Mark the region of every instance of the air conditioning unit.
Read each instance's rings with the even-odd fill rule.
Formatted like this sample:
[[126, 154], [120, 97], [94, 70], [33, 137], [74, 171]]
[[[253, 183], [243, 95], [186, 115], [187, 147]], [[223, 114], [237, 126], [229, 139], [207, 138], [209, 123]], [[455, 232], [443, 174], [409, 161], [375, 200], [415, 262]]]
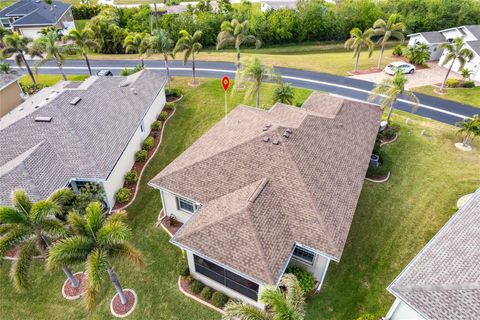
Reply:
[[373, 154], [372, 154], [370, 158], [369, 166], [372, 167], [379, 167], [381, 163], [380, 164], [380, 159], [379, 155]]

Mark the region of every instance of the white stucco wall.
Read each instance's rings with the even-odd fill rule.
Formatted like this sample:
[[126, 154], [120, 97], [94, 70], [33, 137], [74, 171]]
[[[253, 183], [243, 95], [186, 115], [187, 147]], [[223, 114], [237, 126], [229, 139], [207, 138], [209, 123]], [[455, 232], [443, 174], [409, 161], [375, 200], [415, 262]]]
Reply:
[[145, 131], [141, 132], [140, 125], [136, 130], [130, 141], [121, 156], [117, 163], [104, 184], [105, 191], [108, 202], [111, 208], [115, 203], [115, 193], [124, 185], [124, 176], [132, 167], [135, 161], [134, 156], [137, 151], [141, 149], [141, 144], [150, 131], [151, 125], [156, 119], [159, 113], [162, 111], [165, 104], [165, 93], [163, 88], [145, 115], [143, 119]]
[[294, 265], [301, 267], [310, 272], [314, 275], [317, 280], [317, 281], [322, 282], [327, 271], [329, 263], [329, 259], [323, 256], [317, 254], [313, 265], [310, 265], [306, 263], [296, 259], [293, 256], [289, 264]]
[[163, 207], [164, 211], [167, 216], [171, 216], [173, 215], [178, 221], [182, 223], [186, 223], [188, 220], [193, 214], [188, 212], [183, 211], [178, 209], [177, 202], [176, 198], [177, 196], [170, 192], [164, 190], [160, 190], [163, 203]]
[[41, 31], [42, 27], [21, 27], [23, 28], [19, 28], [19, 31], [23, 36], [28, 37], [34, 39], [38, 38], [40, 36], [39, 32]]
[[386, 320], [427, 320], [419, 314], [414, 310], [411, 308], [406, 304], [397, 298], [392, 306], [392, 307], [386, 317]]
[[[474, 58], [470, 61], [465, 64], [464, 68], [468, 69], [474, 72], [474, 73], [471, 78], [477, 81], [480, 81], [480, 56], [476, 54], [475, 54]], [[447, 69], [451, 66], [451, 61], [449, 62], [445, 65], [443, 65], [444, 60], [447, 54], [448, 53], [444, 52], [441, 57], [438, 64], [442, 66]], [[459, 73], [460, 71], [460, 64], [457, 59], [453, 65], [452, 70], [453, 71]]]
[[409, 38], [408, 46], [412, 46], [418, 43], [423, 44], [428, 44], [430, 48], [430, 60], [428, 61], [434, 61], [439, 60], [442, 55], [443, 49], [438, 48], [438, 44], [430, 44], [423, 36], [419, 35], [414, 35]]

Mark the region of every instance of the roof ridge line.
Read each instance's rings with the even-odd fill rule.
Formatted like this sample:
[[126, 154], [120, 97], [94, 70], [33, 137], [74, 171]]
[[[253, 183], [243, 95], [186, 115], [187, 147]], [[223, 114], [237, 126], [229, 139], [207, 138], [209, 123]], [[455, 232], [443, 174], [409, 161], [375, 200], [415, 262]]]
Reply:
[[480, 289], [480, 282], [465, 282], [463, 283], [448, 284], [444, 284], [420, 285], [422, 284], [414, 285], [407, 285], [395, 286], [396, 290], [403, 291], [426, 291], [449, 290], [476, 290]]

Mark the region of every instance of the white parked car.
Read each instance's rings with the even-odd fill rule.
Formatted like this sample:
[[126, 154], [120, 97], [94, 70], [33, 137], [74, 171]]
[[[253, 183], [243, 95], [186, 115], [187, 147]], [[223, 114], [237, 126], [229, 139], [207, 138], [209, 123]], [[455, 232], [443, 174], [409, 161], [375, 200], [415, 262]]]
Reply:
[[402, 73], [407, 74], [413, 74], [416, 70], [414, 65], [401, 61], [397, 61], [389, 64], [387, 66], [384, 70], [386, 74], [394, 75], [397, 70], [400, 70]]

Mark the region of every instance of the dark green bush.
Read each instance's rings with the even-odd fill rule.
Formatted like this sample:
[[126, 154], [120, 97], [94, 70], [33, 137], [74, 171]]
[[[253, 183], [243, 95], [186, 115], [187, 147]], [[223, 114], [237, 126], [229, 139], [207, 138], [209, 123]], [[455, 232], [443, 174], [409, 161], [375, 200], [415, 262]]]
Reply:
[[204, 284], [197, 280], [193, 280], [190, 284], [190, 289], [194, 294], [198, 294], [202, 291], [205, 286]]
[[313, 274], [307, 271], [300, 267], [296, 266], [289, 266], [286, 271], [286, 273], [290, 273], [296, 276], [297, 280], [299, 281], [300, 285], [304, 292], [306, 294], [310, 293], [314, 288], [315, 286], [316, 280], [313, 275]]
[[135, 160], [138, 162], [145, 162], [147, 158], [148, 154], [146, 150], [140, 150], [135, 153]]
[[448, 78], [445, 84], [448, 88], [457, 88], [460, 84], [460, 80], [452, 78], [449, 79]]
[[142, 149], [145, 150], [152, 150], [155, 144], [155, 140], [152, 136], [148, 136], [143, 142], [142, 145]]
[[402, 45], [398, 45], [394, 47], [392, 55], [393, 54], [395, 56], [403, 56], [404, 47]]
[[162, 125], [161, 121], [157, 120], [153, 122], [151, 126], [151, 129], [157, 131], [161, 129]]
[[396, 124], [392, 124], [394, 125], [389, 125], [385, 130], [381, 132], [382, 137], [389, 140], [394, 138], [399, 131], [400, 130], [400, 126]]
[[178, 262], [177, 265], [177, 272], [179, 276], [181, 276], [185, 277], [190, 275], [190, 272], [187, 260], [185, 257], [181, 257]]
[[115, 198], [116, 202], [123, 203], [128, 202], [131, 198], [131, 191], [127, 188], [120, 188], [115, 194]]
[[211, 302], [215, 307], [219, 308], [223, 308], [228, 301], [229, 299], [226, 295], [220, 292], [214, 292], [211, 298]]
[[463, 82], [462, 87], [467, 88], [474, 88], [475, 86], [475, 82], [473, 81], [470, 80]]
[[137, 182], [138, 180], [138, 176], [136, 171], [132, 170], [128, 172], [127, 172], [125, 176], [125, 182], [128, 184], [132, 184]]
[[177, 88], [171, 88], [169, 91], [167, 88], [165, 95], [168, 97], [179, 97], [183, 94], [182, 93], [181, 89]]
[[167, 119], [168, 115], [169, 114], [165, 111], [163, 111], [159, 114], [158, 119], [160, 121], [165, 121]]
[[174, 104], [173, 102], [167, 102], [165, 106], [165, 109], [168, 110], [173, 110], [175, 105]]
[[26, 85], [20, 82], [20, 85], [23, 91], [24, 92], [30, 95], [37, 93], [37, 92], [46, 87], [46, 85], [42, 84], [32, 84]]
[[209, 301], [212, 297], [213, 293], [214, 293], [212, 289], [208, 287], [204, 287], [201, 292], [201, 296], [205, 301]]
[[125, 68], [120, 70], [120, 75], [123, 76], [128, 76], [132, 74], [136, 73], [144, 69], [144, 66], [140, 64], [138, 65], [137, 65], [133, 68]]
[[77, 4], [79, 5], [74, 5], [72, 8], [72, 14], [74, 19], [77, 20], [88, 20], [99, 14], [100, 12], [104, 7], [104, 6], [99, 5], [81, 4]]

